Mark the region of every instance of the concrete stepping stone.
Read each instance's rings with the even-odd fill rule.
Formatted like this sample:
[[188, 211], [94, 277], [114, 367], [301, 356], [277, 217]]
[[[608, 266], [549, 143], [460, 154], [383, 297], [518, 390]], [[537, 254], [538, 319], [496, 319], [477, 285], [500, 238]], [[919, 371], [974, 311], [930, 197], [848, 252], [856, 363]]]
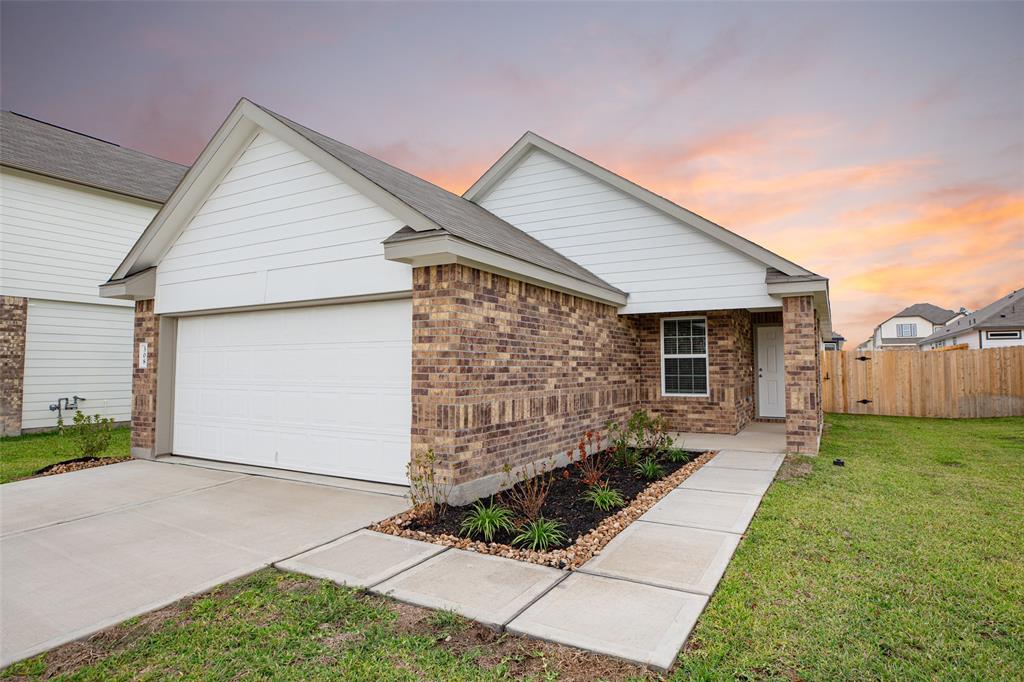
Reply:
[[771, 484], [775, 475], [775, 471], [767, 471], [704, 466], [689, 477], [680, 485], [678, 489], [692, 489], [755, 495], [763, 495]]
[[509, 631], [625, 659], [665, 671], [672, 665], [708, 600], [705, 596], [576, 572], [572, 574], [533, 604], [507, 626]]
[[778, 470], [785, 458], [784, 454], [741, 451], [733, 450], [722, 450], [704, 466], [715, 467], [762, 470], [774, 472]]
[[742, 534], [748, 526], [760, 503], [760, 496], [698, 490], [676, 489], [668, 494], [640, 518], [640, 520], [665, 524]]
[[446, 550], [443, 546], [361, 529], [334, 542], [276, 564], [279, 568], [333, 581], [337, 583], [355, 587], [371, 587], [405, 570]]
[[666, 588], [710, 595], [721, 578], [740, 540], [739, 536], [735, 534], [639, 521], [633, 524], [609, 543], [600, 554], [578, 569], [583, 572], [625, 579]]
[[525, 607], [567, 575], [564, 571], [534, 564], [456, 549], [450, 549], [372, 588], [372, 591], [406, 602], [429, 608], [451, 610], [493, 628], [500, 629]]

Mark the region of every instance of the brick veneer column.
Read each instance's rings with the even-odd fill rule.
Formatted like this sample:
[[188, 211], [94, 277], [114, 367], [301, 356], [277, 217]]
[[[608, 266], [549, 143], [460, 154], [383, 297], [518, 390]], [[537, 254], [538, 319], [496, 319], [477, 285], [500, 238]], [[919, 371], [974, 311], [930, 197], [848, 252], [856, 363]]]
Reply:
[[786, 409], [787, 450], [794, 453], [817, 454], [820, 429], [820, 373], [818, 369], [818, 355], [819, 349], [816, 318], [812, 296], [797, 296], [783, 298], [783, 321]]
[[0, 434], [7, 436], [15, 436], [21, 434], [24, 379], [25, 351], [28, 299], [23, 297], [1, 296], [0, 301]]
[[[136, 301], [135, 308], [133, 363], [132, 404], [132, 434], [131, 438], [132, 454], [139, 457], [152, 457], [155, 449], [156, 425], [157, 380], [159, 332], [159, 318], [154, 312], [154, 299]], [[147, 368], [143, 369], [139, 368], [139, 345], [142, 341], [148, 344], [147, 361]]]

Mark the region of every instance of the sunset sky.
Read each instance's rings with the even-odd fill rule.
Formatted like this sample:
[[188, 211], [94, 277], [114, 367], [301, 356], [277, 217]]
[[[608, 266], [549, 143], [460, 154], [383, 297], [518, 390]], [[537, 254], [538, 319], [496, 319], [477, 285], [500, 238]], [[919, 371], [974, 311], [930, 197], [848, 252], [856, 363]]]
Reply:
[[782, 4], [773, 3], [373, 4], [2, 3], [2, 107], [183, 163], [190, 163], [241, 95], [461, 194], [526, 129], [539, 133], [831, 279], [834, 326], [855, 345], [878, 323], [908, 304], [925, 301], [950, 308], [982, 306], [1024, 282], [1024, 3]]

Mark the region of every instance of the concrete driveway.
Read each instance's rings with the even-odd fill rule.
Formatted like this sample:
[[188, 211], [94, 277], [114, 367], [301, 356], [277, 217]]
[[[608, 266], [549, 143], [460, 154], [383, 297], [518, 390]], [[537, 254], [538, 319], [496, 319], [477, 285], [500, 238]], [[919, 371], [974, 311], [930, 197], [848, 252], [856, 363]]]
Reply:
[[333, 540], [406, 508], [403, 488], [375, 485], [373, 491], [342, 487], [345, 483], [328, 479], [315, 483], [169, 463], [135, 461], [0, 486], [0, 656], [0, 665], [4, 666], [264, 567]]

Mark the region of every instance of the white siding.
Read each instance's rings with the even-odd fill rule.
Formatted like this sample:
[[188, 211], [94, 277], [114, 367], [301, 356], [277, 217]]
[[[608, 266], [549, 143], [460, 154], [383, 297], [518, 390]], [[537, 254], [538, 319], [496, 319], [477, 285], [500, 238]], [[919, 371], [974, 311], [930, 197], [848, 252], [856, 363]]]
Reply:
[[[985, 329], [980, 331], [981, 339], [983, 346], [979, 345], [979, 330], [968, 328], [954, 337], [950, 337], [945, 340], [945, 346], [949, 346], [959, 344], [965, 344], [971, 349], [986, 348], [997, 348], [1024, 345], [1024, 339], [991, 339], [987, 338]], [[939, 341], [927, 344], [926, 348], [931, 349], [943, 347]], [[1024, 329], [1021, 329], [1022, 335], [1024, 337]]]
[[[932, 334], [934, 330], [941, 327], [943, 325], [934, 325], [925, 318], [914, 316], [908, 317], [898, 317], [885, 321], [880, 327], [880, 337], [887, 339], [898, 339], [898, 324], [916, 324], [916, 338], [926, 337]], [[908, 337], [906, 343], [914, 343]], [[901, 341], [897, 340], [896, 343], [901, 343]]]
[[402, 227], [403, 223], [284, 141], [261, 131], [231, 168], [162, 259], [157, 271], [156, 312], [166, 313], [372, 294], [411, 289], [411, 268], [404, 264], [386, 261], [381, 241]]
[[[22, 429], [56, 427], [57, 414], [47, 408], [59, 398], [77, 395], [88, 399], [78, 405], [85, 414], [101, 414], [119, 421], [130, 421], [134, 310], [131, 308], [29, 299], [27, 320], [23, 415]], [[72, 414], [65, 418], [70, 423]]]
[[620, 313], [705, 310], [756, 307], [778, 307], [780, 301], [768, 295], [765, 280], [766, 266], [540, 150], [532, 151], [478, 202], [484, 207], [577, 262], [629, 294], [628, 304]]
[[31, 174], [3, 169], [0, 173], [0, 293], [12, 296], [89, 303], [118, 307], [132, 307], [132, 302], [99, 298], [98, 285], [108, 280], [157, 210], [156, 205]]

